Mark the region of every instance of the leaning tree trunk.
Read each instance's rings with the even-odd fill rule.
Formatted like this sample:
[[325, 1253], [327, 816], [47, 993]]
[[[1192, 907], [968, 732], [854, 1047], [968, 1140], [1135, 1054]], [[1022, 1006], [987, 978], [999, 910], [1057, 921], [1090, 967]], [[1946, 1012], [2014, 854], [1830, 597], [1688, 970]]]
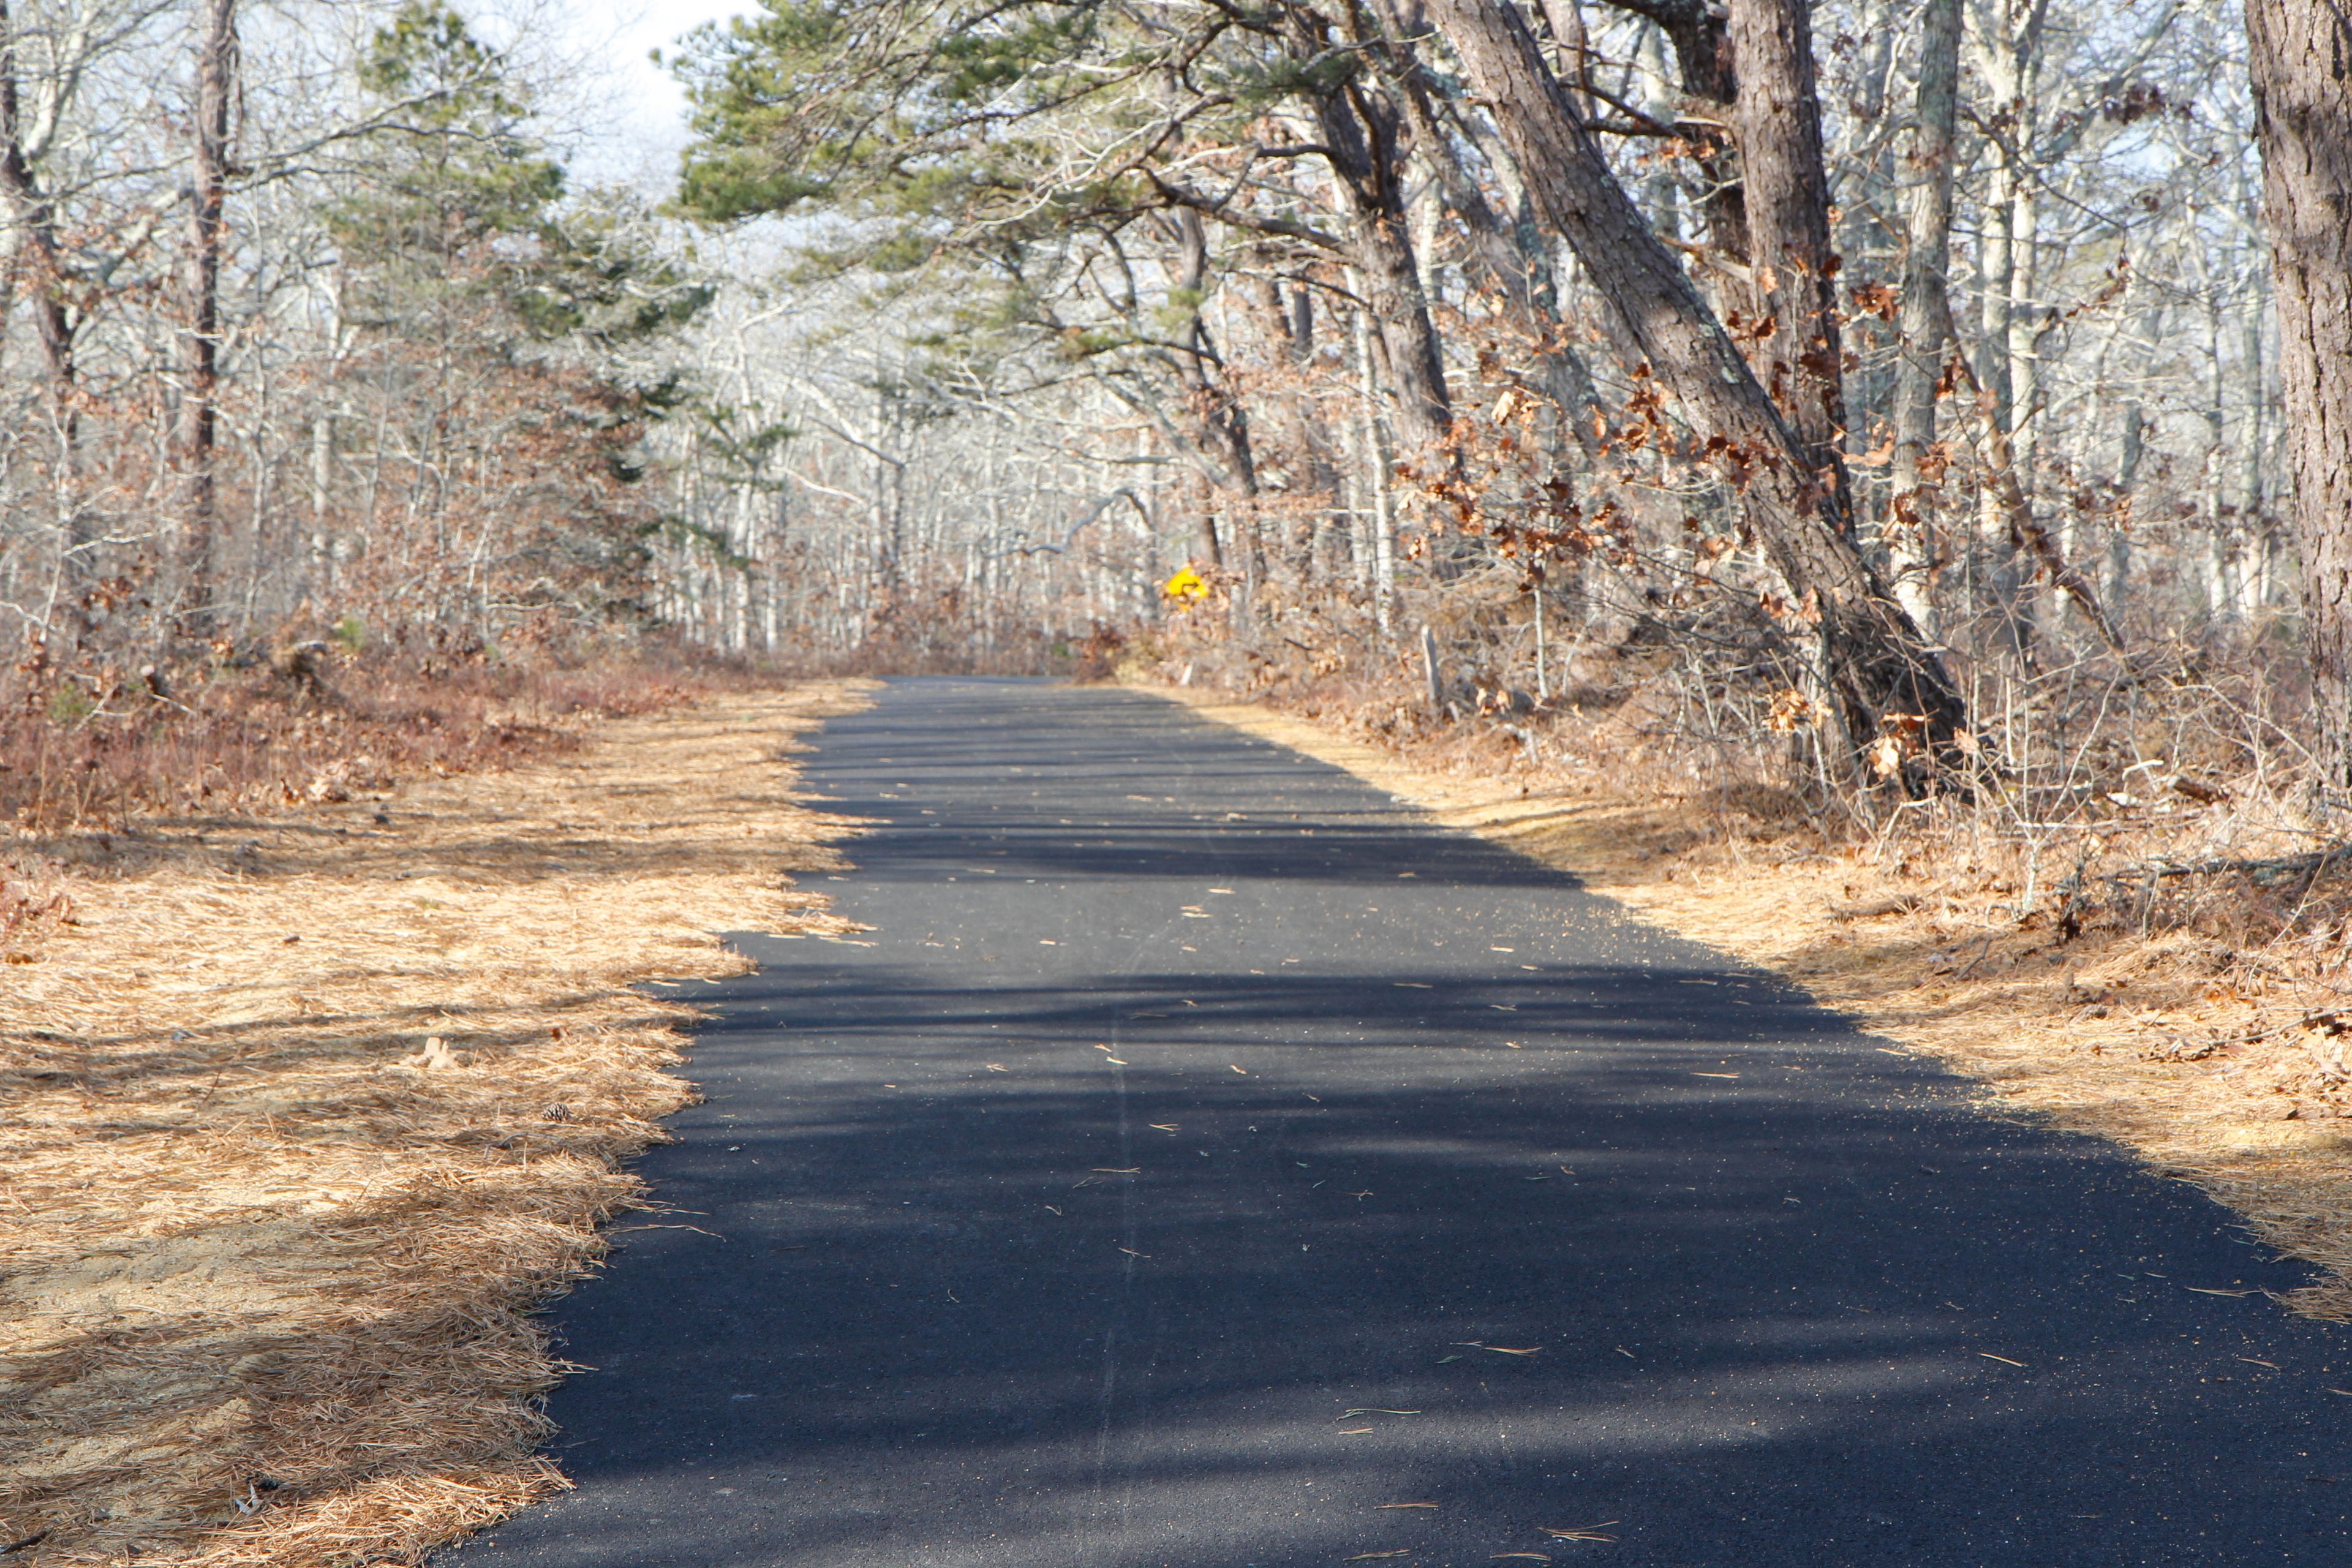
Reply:
[[2286, 419], [2285, 437], [2294, 484], [2294, 525], [2302, 554], [2306, 627], [2326, 784], [2334, 793], [2352, 792], [2352, 17], [2337, 0], [2248, 0], [2246, 11], [2257, 132], [2264, 164], [2264, 215], [2273, 271]]
[[1453, 412], [1439, 340], [1420, 277], [1405, 212], [1404, 165], [1396, 110], [1383, 97], [1358, 83], [1316, 95], [1311, 101], [1329, 162], [1352, 216], [1349, 258], [1360, 275], [1370, 318], [1386, 351], [1398, 430], [1416, 456], [1438, 455], [1452, 426]]
[[1221, 486], [1249, 500], [1260, 493], [1255, 450], [1244, 407], [1219, 375], [1211, 374], [1216, 358], [1200, 307], [1213, 288], [1206, 232], [1198, 213], [1180, 208], [1169, 216], [1180, 247], [1172, 292], [1192, 302], [1177, 333], [1176, 368], [1194, 420], [1197, 444], [1213, 458], [1222, 476]]
[[[1528, 213], [1525, 193], [1509, 157], [1472, 122], [1465, 132], [1484, 149], [1508, 205], [1523, 214], [1516, 223], [1498, 211], [1450, 145], [1439, 118], [1438, 99], [1419, 39], [1428, 29], [1417, 10], [1406, 18], [1413, 36], [1390, 40], [1399, 66], [1400, 97], [1415, 145], [1428, 150], [1427, 160], [1449, 207], [1463, 225], [1468, 250], [1463, 265], [1475, 282], [1496, 290], [1540, 340], [1533, 357], [1534, 380], [1555, 411], [1553, 435], [1561, 448], [1571, 443], [1591, 448], [1593, 439], [1581, 416], [1597, 403], [1591, 373], [1560, 331], [1549, 240]], [[1565, 37], [1583, 38], [1575, 0], [1548, 0], [1546, 8], [1556, 44]], [[1555, 470], [1551, 482], [1566, 487], [1571, 477], [1564, 466]], [[1562, 75], [1563, 89], [1579, 94], [1579, 78]]]
[[1965, 722], [1965, 704], [1938, 658], [1858, 549], [1845, 522], [1844, 499], [1822, 486], [1802, 447], [1683, 270], [1620, 185], [1569, 93], [1547, 71], [1537, 43], [1512, 7], [1496, 0], [1432, 0], [1431, 9], [1456, 50], [1474, 91], [1490, 106], [1545, 221], [1562, 234], [1683, 413], [1704, 437], [1706, 452], [1740, 476], [1749, 518], [1769, 561], [1792, 594], [1788, 622], [1809, 632], [1819, 676], [1852, 757], [1858, 757], [1892, 729], [1914, 729], [1930, 751], [1942, 755]]

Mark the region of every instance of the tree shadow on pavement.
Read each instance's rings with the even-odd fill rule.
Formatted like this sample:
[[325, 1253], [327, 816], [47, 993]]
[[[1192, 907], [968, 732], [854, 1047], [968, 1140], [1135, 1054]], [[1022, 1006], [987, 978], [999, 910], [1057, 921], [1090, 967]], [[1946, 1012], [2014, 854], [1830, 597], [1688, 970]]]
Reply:
[[[2291, 1561], [2338, 1535], [2343, 1439], [2314, 1430], [2306, 1389], [2333, 1347], [2254, 1295], [2231, 1302], [2244, 1345], [2212, 1343], [2212, 1290], [2291, 1287], [2305, 1277], [2225, 1239], [2208, 1204], [2126, 1169], [2094, 1145], [1958, 1111], [1929, 1073], [1891, 1096], [1822, 1016], [1787, 1004], [1660, 1016], [1657, 973], [1591, 969], [1529, 979], [1519, 1006], [1545, 1047], [1509, 1051], [1470, 1002], [1432, 986], [1423, 1015], [1339, 1047], [1282, 1037], [1344, 1012], [1362, 986], [1311, 978], [1222, 993], [1157, 1040], [1130, 1014], [1206, 994], [1199, 979], [1106, 977], [1099, 986], [903, 990], [903, 971], [797, 965], [741, 983], [698, 1055], [714, 1082], [765, 1053], [790, 1052], [797, 1091], [763, 1115], [723, 1092], [648, 1169], [675, 1213], [627, 1232], [613, 1279], [567, 1308], [574, 1350], [597, 1363], [556, 1399], [583, 1497], [509, 1528], [538, 1540], [596, 1506], [600, 1481], [667, 1473], [676, 1505], [570, 1536], [558, 1562], [1043, 1562], [1301, 1564], [1397, 1550], [1432, 1564], [1600, 1548], [1545, 1533], [1609, 1523], [1620, 1561], [1695, 1563], [2125, 1562], [2185, 1516], [2242, 1525], [2252, 1560]], [[790, 1035], [759, 1023], [761, 995], [791, 1002]], [[1117, 1068], [1097, 1048], [1108, 1019], [1126, 1025]], [[1699, 1077], [1738, 1038], [1737, 1077]], [[2233, 1456], [2221, 1468], [2176, 1464], [2182, 1449]]]

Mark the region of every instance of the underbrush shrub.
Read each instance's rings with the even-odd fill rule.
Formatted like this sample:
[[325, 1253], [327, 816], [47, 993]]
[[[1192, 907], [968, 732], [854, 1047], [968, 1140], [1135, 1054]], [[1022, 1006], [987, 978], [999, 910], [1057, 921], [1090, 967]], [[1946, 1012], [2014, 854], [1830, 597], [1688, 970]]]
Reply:
[[28, 660], [0, 681], [0, 816], [20, 837], [116, 828], [140, 814], [238, 813], [305, 800], [339, 800], [406, 775], [457, 773], [502, 765], [572, 743], [567, 721], [649, 713], [757, 677], [752, 673], [657, 641], [527, 650], [523, 657], [498, 657], [486, 647], [281, 636], [248, 649], [126, 675], [118, 666], [58, 672]]
[[1128, 640], [1119, 630], [1097, 620], [1093, 625], [1085, 639], [1074, 648], [1074, 677], [1080, 681], [1100, 683], [1115, 678], [1127, 655]]
[[[1601, 795], [1672, 805], [1703, 842], [1854, 862], [1856, 883], [1907, 884], [2049, 939], [2059, 954], [2088, 932], [2189, 936], [2232, 953], [2230, 984], [2270, 972], [2308, 982], [2352, 974], [2352, 850], [2342, 850], [2345, 804], [2323, 802], [2314, 775], [2305, 657], [2289, 626], [2143, 627], [2130, 660], [2044, 638], [2023, 658], [1977, 637], [1948, 656], [1970, 703], [1978, 773], [1916, 794], [1891, 783], [1858, 794], [1832, 778], [1804, 710], [1769, 661], [1727, 662], [1723, 639], [1704, 647], [1644, 633], [1643, 616], [1559, 613], [1538, 681], [1524, 606], [1498, 591], [1400, 595], [1385, 640], [1358, 608], [1321, 615], [1264, 591], [1237, 608], [1234, 584], [1222, 583], [1214, 597], [1171, 609], [1149, 634], [1134, 634], [1118, 668], [1125, 678], [1227, 691], [1316, 721], [1423, 763], [1517, 782], [1528, 792]], [[1434, 683], [1423, 653], [1422, 626], [1439, 659]]]

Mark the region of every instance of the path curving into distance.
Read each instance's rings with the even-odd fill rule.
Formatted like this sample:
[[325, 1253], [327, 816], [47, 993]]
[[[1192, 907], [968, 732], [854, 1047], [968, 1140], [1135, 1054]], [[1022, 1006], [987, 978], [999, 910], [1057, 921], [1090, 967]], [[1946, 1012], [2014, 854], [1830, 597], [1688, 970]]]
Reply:
[[1636, 922], [1564, 877], [1475, 838], [1426, 826], [1351, 776], [1141, 694], [1025, 682], [924, 678], [891, 682], [871, 710], [828, 724], [806, 769], [810, 786], [877, 826], [824, 891], [871, 930], [857, 943], [742, 936], [761, 972], [719, 986], [690, 1069], [708, 1094], [643, 1167], [674, 1215], [625, 1222], [610, 1272], [557, 1305], [565, 1353], [590, 1367], [553, 1395], [558, 1458], [580, 1489], [440, 1559], [467, 1568], [1282, 1568], [1601, 1563], [1664, 1568], [2018, 1568], [2352, 1563], [2352, 1395], [2348, 1331], [2294, 1319], [2263, 1295], [2307, 1278], [2254, 1247], [2227, 1212], [2094, 1142], [2004, 1121], [1970, 1107], [1963, 1083], [1853, 1032], [1786, 985]]

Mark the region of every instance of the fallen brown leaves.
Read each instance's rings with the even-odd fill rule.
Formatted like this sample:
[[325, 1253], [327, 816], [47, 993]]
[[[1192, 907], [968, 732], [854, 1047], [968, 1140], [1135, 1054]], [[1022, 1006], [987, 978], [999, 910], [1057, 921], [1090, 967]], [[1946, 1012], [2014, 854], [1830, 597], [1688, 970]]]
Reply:
[[16, 892], [11, 926], [0, 987], [0, 1538], [24, 1563], [334, 1564], [405, 1561], [565, 1484], [536, 1450], [546, 1430], [535, 1401], [561, 1371], [530, 1310], [594, 1264], [599, 1223], [643, 1197], [624, 1163], [692, 1092], [670, 1068], [692, 1009], [628, 989], [646, 980], [725, 976], [744, 969], [714, 931], [838, 927], [789, 874], [831, 868], [848, 826], [794, 801], [791, 737], [862, 702], [856, 686], [834, 682], [583, 727], [579, 747], [509, 773], [433, 781], [277, 817], [146, 822], [113, 837], [110, 869]]
[[1465, 757], [1444, 772], [1258, 703], [1168, 689], [1199, 711], [1351, 771], [1453, 826], [1472, 828], [1563, 868], [1667, 928], [1791, 977], [1873, 1031], [1975, 1077], [1997, 1104], [2118, 1142], [2161, 1172], [2190, 1180], [2250, 1220], [2271, 1245], [2323, 1267], [2328, 1277], [2289, 1300], [2313, 1316], [2352, 1319], [2352, 1054], [2334, 1005], [2336, 978], [2261, 955], [2260, 928], [2237, 938], [2183, 929], [2143, 937], [2124, 909], [2074, 925], [2053, 913], [2021, 920], [1988, 901], [2015, 892], [1923, 856], [1882, 865], [1867, 846], [1839, 847], [1750, 825], [1718, 802], [1616, 796], [1594, 770], [1576, 787], [1544, 787]]

